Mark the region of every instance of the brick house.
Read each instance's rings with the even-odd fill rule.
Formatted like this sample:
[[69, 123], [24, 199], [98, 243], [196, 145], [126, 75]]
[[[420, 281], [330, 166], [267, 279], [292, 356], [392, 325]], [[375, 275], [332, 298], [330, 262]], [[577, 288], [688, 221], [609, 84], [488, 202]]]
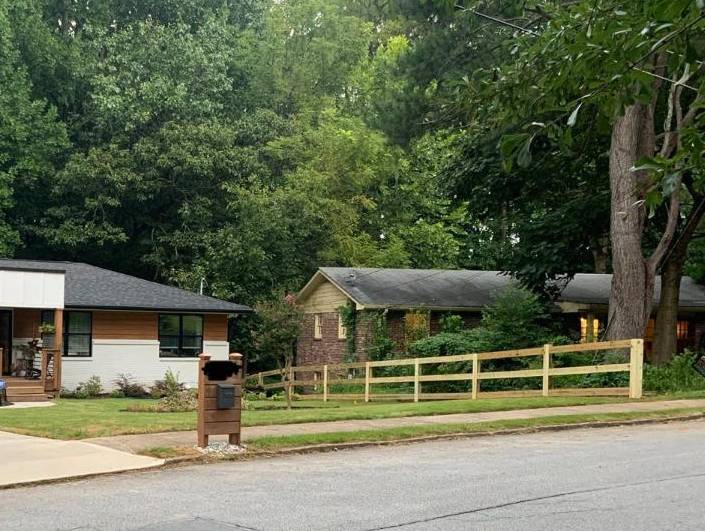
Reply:
[[[347, 359], [365, 360], [373, 338], [373, 331], [379, 315], [383, 314], [387, 333], [401, 352], [412, 330], [424, 327], [426, 335], [439, 333], [441, 317], [452, 314], [461, 316], [466, 327], [476, 326], [480, 321], [482, 310], [494, 301], [497, 294], [511, 282], [511, 277], [496, 271], [321, 267], [297, 295], [306, 315], [303, 332], [297, 344], [297, 364], [339, 363]], [[564, 323], [566, 331], [583, 341], [597, 340], [606, 323], [611, 282], [610, 274], [577, 274], [563, 289], [555, 304], [555, 318]], [[687, 276], [681, 282], [679, 318], [677, 332], [680, 349], [701, 346], [705, 340], [705, 288]], [[340, 309], [348, 304], [355, 311], [354, 337], [350, 342]], [[653, 319], [645, 337], [647, 353], [653, 335]], [[658, 302], [660, 281], [657, 277], [654, 305]]]

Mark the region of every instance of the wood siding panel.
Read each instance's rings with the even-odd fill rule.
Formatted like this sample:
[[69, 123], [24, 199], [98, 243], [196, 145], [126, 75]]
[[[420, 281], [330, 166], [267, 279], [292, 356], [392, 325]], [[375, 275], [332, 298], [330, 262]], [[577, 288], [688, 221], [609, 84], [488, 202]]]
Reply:
[[326, 280], [315, 289], [303, 303], [305, 313], [318, 313], [337, 312], [340, 306], [346, 304], [349, 300], [346, 295], [330, 282]]
[[228, 341], [228, 332], [227, 315], [223, 314], [206, 314], [204, 317], [204, 341]]
[[158, 340], [158, 314], [155, 312], [130, 312], [108, 311], [93, 311], [93, 339], [116, 339], [139, 340]]
[[13, 338], [35, 338], [39, 337], [38, 328], [41, 323], [41, 310], [37, 309], [15, 309], [13, 313]]

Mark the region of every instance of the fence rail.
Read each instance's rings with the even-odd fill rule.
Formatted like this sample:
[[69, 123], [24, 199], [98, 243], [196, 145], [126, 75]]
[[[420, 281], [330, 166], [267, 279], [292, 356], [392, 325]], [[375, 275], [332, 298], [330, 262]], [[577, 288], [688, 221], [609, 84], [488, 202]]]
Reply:
[[[443, 356], [348, 363], [308, 365], [292, 367], [287, 370], [271, 370], [249, 375], [246, 380], [266, 390], [282, 389], [291, 394], [297, 388], [320, 388], [322, 392], [306, 395], [311, 398], [321, 398], [326, 402], [332, 395], [339, 399], [390, 400], [411, 399], [415, 401], [437, 399], [527, 396], [594, 396], [627, 395], [631, 398], [642, 398], [643, 357], [643, 339], [632, 339], [556, 346], [549, 344], [534, 348], [503, 351]], [[629, 387], [589, 388], [550, 388], [551, 377], [612, 373], [629, 372]], [[558, 354], [623, 349], [629, 348], [629, 363], [595, 364], [570, 367], [552, 367], [553, 356]], [[541, 378], [541, 389], [481, 392], [481, 381], [515, 378]], [[542, 357], [541, 368], [482, 372], [482, 361], [532, 357]], [[422, 393], [423, 382], [471, 381], [470, 392], [434, 393]], [[458, 362], [472, 362], [472, 371], [449, 374], [423, 374], [423, 366], [433, 364], [437, 365]], [[394, 384], [413, 383], [413, 393], [371, 393], [371, 385]], [[393, 376], [374, 376], [374, 369], [382, 367], [399, 367], [413, 366], [413, 375]], [[364, 385], [364, 393], [332, 393], [330, 387], [335, 384]], [[339, 372], [364, 369], [364, 377], [350, 376], [340, 377]], [[281, 380], [267, 384], [265, 378], [278, 376]], [[297, 379], [297, 373], [305, 373], [306, 377]]]

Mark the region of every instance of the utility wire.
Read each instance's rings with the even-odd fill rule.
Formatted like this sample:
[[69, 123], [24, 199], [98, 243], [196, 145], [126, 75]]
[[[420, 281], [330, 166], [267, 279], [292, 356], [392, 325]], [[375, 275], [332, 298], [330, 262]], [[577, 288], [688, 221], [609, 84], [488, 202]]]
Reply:
[[[537, 32], [532, 30], [512, 23], [502, 19], [485, 14], [474, 9], [464, 7], [456, 3], [455, 7], [463, 11], [469, 12], [477, 16], [531, 35], [537, 37], [541, 35]], [[630, 64], [630, 68], [645, 74], [673, 84], [686, 88], [699, 93], [699, 89], [681, 82], [670, 79], [637, 67], [635, 66], [650, 56], [655, 50], [650, 50], [646, 56]], [[683, 28], [688, 29], [693, 25], [703, 18], [702, 14], [691, 23]], [[656, 49], [661, 48], [665, 42], [661, 42]], [[584, 98], [590, 97], [590, 94], [583, 97]]]

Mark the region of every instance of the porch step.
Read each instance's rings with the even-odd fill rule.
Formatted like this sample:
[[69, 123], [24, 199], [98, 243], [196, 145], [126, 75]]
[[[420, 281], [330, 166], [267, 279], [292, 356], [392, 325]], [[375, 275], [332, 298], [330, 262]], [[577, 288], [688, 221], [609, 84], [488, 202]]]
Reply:
[[51, 398], [44, 390], [40, 381], [36, 380], [30, 380], [22, 378], [5, 377], [7, 388], [6, 392], [8, 401], [13, 402], [27, 402], [46, 401]]
[[8, 402], [42, 402], [49, 401], [50, 397], [45, 393], [40, 394], [24, 395], [14, 395], [8, 391], [7, 398]]

